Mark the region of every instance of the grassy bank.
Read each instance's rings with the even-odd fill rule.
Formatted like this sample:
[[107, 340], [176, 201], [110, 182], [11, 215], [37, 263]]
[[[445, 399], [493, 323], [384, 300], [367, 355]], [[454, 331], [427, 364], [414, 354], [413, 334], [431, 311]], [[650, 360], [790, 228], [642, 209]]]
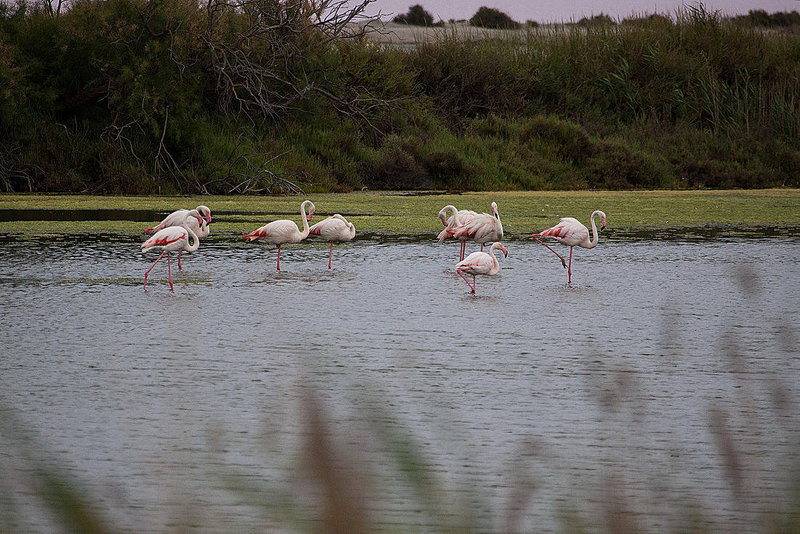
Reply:
[[[391, 192], [362, 192], [342, 194], [313, 194], [302, 196], [223, 196], [151, 197], [60, 195], [0, 195], [0, 210], [153, 210], [153, 224], [165, 214], [177, 208], [192, 208], [201, 204], [209, 206], [213, 213], [212, 235], [218, 239], [227, 239], [276, 219], [288, 218], [300, 223], [299, 203], [307, 197], [317, 206], [317, 219], [335, 213], [342, 213], [355, 224], [358, 232], [389, 236], [429, 236], [441, 230], [441, 223], [437, 217], [438, 211], [448, 203], [460, 208], [489, 213], [491, 201], [497, 201], [507, 239], [524, 238], [528, 234], [555, 224], [560, 217], [573, 216], [588, 224], [588, 216], [595, 208], [605, 211], [608, 217], [607, 235], [611, 236], [653, 230], [718, 228], [732, 234], [762, 227], [800, 229], [800, 189], [773, 189], [769, 190], [611, 192], [607, 191], [538, 192], [476, 192], [457, 195], [441, 194], [416, 195]], [[45, 212], [41, 212], [41, 220], [0, 221], [0, 233], [33, 234], [111, 233], [138, 236], [147, 223], [121, 220], [52, 221]], [[13, 211], [7, 211], [7, 219], [16, 218]]]

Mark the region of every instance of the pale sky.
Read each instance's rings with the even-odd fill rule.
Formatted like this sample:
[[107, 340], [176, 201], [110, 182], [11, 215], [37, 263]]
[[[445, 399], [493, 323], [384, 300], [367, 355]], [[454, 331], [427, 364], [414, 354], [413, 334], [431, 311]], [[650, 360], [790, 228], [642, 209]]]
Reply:
[[[482, 6], [494, 8], [504, 12], [517, 21], [534, 20], [541, 23], [547, 22], [576, 21], [583, 17], [604, 13], [616, 18], [626, 18], [634, 14], [672, 14], [686, 2], [679, 0], [492, 0], [376, 0], [370, 7], [367, 15], [374, 15], [382, 11], [384, 20], [391, 19], [394, 15], [406, 13], [411, 5], [419, 4], [434, 16], [434, 20], [469, 19]], [[736, 14], [745, 14], [752, 9], [762, 9], [768, 12], [800, 10], [800, 0], [708, 0], [703, 3], [708, 11], [717, 10], [727, 15]]]

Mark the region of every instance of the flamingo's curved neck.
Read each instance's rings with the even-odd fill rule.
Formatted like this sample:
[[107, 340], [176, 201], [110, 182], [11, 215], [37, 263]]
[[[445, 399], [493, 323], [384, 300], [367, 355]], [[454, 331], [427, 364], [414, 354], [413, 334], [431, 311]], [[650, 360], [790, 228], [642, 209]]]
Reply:
[[185, 228], [187, 231], [192, 242], [192, 244], [188, 245], [185, 250], [188, 252], [192, 252], [196, 251], [199, 247], [200, 242], [198, 237], [195, 233], [191, 228]]
[[491, 257], [493, 262], [493, 266], [488, 274], [492, 275], [496, 274], [499, 270], [500, 266], [498, 260], [495, 255], [495, 250], [499, 248], [495, 242], [490, 248], [489, 253]]
[[301, 213], [303, 224], [303, 230], [301, 233], [303, 240], [308, 236], [310, 228], [309, 226], [308, 219], [306, 213], [306, 203], [309, 201], [304, 201], [301, 205]]
[[456, 207], [452, 205], [448, 205], [441, 209], [443, 223], [447, 224], [447, 215], [450, 210], [453, 214], [453, 221], [455, 225], [459, 222], [458, 215], [458, 211]]
[[587, 247], [585, 248], [593, 248], [597, 245], [599, 237], [595, 221], [595, 217], [601, 212], [595, 210], [590, 217], [591, 223], [592, 237]]

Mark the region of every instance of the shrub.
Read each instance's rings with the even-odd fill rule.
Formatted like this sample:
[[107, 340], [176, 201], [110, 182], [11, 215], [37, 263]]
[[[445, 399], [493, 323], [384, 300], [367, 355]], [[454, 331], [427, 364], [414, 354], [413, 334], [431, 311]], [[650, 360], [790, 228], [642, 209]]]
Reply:
[[420, 189], [430, 189], [431, 183], [427, 171], [411, 154], [409, 148], [399, 136], [389, 136], [380, 151], [376, 161], [367, 166], [365, 181], [368, 186], [375, 189], [407, 190]]
[[483, 6], [469, 20], [470, 25], [478, 27], [493, 29], [518, 29], [521, 25], [512, 19], [506, 14], [496, 9]]
[[444, 22], [440, 22], [434, 25], [433, 16], [420, 5], [418, 3], [417, 5], [411, 6], [406, 14], [402, 14], [394, 17], [393, 22], [403, 24], [422, 26], [430, 27], [433, 26], [442, 26]]
[[601, 13], [588, 18], [586, 17], [581, 18], [576, 25], [584, 27], [603, 26], [608, 26], [615, 25], [616, 21], [608, 15]]

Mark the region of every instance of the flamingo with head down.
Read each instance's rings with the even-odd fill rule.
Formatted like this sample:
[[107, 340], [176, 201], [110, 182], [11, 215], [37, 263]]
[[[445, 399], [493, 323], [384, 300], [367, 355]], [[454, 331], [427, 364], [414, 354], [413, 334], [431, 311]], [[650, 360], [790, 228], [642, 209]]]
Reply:
[[173, 284], [171, 277], [171, 267], [170, 252], [174, 250], [192, 252], [197, 250], [199, 246], [199, 239], [192, 229], [181, 226], [170, 226], [158, 231], [140, 246], [143, 252], [156, 248], [161, 250], [162, 252], [145, 274], [143, 289], [146, 291], [147, 275], [166, 252], [168, 256], [168, 270], [169, 282], [171, 291], [174, 291]]
[[184, 221], [187, 216], [192, 216], [198, 219], [198, 225], [203, 219], [208, 224], [212, 223], [211, 211], [208, 207], [201, 205], [192, 210], [181, 209], [173, 212], [163, 219], [161, 223], [154, 227], [145, 229], [144, 232], [148, 234], [153, 233], [165, 228], [172, 226], [180, 226], [184, 224]]
[[[601, 222], [601, 230], [606, 228], [606, 216], [604, 212], [597, 210], [590, 215], [592, 234], [592, 239], [590, 239], [587, 227], [574, 218], [569, 217], [561, 219], [560, 223], [539, 233], [533, 234], [531, 237], [543, 245], [559, 257], [564, 268], [568, 269], [568, 284], [571, 284], [571, 264], [573, 248], [575, 246], [589, 249], [593, 248], [597, 245], [599, 237], [599, 233], [595, 223], [595, 217], [599, 215]], [[570, 246], [569, 266], [562, 256], [538, 238], [541, 237], [551, 237], [563, 244]]]
[[[244, 239], [252, 241], [258, 239], [262, 239], [268, 243], [277, 245], [278, 249], [277, 270], [280, 271], [280, 254], [282, 244], [289, 243], [297, 243], [305, 239], [309, 234], [309, 222], [315, 212], [315, 205], [309, 200], [305, 200], [301, 205], [300, 211], [303, 223], [303, 230], [300, 231], [296, 223], [290, 220], [279, 220], [271, 222], [250, 233], [243, 235]], [[310, 209], [307, 215], [306, 211], [307, 205]]]
[[[475, 275], [486, 275], [491, 276], [495, 275], [499, 272], [500, 268], [498, 260], [494, 254], [495, 250], [499, 249], [504, 253], [504, 257], [508, 257], [508, 252], [501, 242], [496, 242], [489, 248], [489, 253], [481, 252], [474, 252], [456, 265], [456, 271], [470, 287], [472, 293], [476, 293], [476, 288]], [[473, 282], [471, 285], [463, 273], [465, 273], [473, 276]]]
[[[474, 216], [479, 215], [475, 212], [470, 210], [459, 210], [450, 204], [441, 209], [438, 215], [445, 227], [443, 231], [438, 234], [437, 238], [440, 243], [447, 239], [452, 237], [456, 228], [468, 222]], [[460, 260], [464, 259], [465, 253], [466, 241], [469, 237], [463, 236], [458, 239], [461, 241]], [[453, 213], [448, 219], [447, 212]]]
[[446, 237], [453, 237], [459, 239], [471, 239], [476, 242], [481, 244], [481, 250], [482, 252], [484, 243], [503, 240], [503, 229], [496, 202], [492, 202], [491, 205], [493, 212], [492, 214], [483, 213], [472, 216], [467, 220], [459, 220], [459, 224], [451, 229], [445, 227]]
[[335, 214], [310, 227], [308, 234], [318, 236], [325, 240], [330, 242], [329, 259], [328, 269], [332, 269], [332, 246], [334, 241], [351, 241], [355, 236], [355, 228], [353, 224], [349, 222], [341, 214]]

